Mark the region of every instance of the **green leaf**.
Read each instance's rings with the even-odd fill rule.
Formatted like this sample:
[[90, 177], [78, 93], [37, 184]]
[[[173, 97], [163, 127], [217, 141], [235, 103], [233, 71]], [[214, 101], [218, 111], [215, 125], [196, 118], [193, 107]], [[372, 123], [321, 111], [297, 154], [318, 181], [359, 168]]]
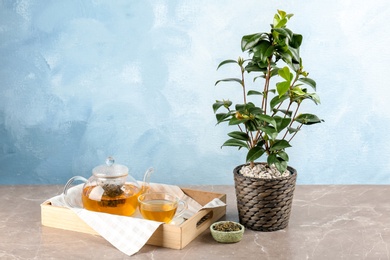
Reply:
[[257, 117], [256, 118], [266, 122], [270, 124], [276, 128], [277, 126], [276, 122], [275, 122], [274, 118], [271, 117], [271, 116], [263, 114], [259, 114], [255, 116]]
[[262, 95], [262, 92], [251, 90], [250, 91], [249, 90], [247, 94], [248, 96], [253, 95]]
[[243, 83], [242, 80], [238, 78], [225, 78], [227, 79], [222, 79], [217, 81], [215, 84], [216, 85], [221, 82], [238, 82], [242, 87]]
[[291, 147], [291, 146], [288, 141], [284, 140], [280, 140], [276, 141], [270, 148], [270, 151], [275, 151], [282, 150], [286, 148]]
[[217, 70], [222, 66], [229, 63], [234, 63], [238, 64], [239, 63], [235, 60], [229, 59], [230, 60], [225, 60], [220, 63], [217, 68]]
[[236, 104], [235, 107], [236, 110], [239, 111], [244, 111], [245, 109], [246, 104]]
[[267, 163], [268, 165], [272, 165], [275, 164], [275, 163], [277, 160], [276, 154], [270, 154], [267, 159]]
[[248, 63], [245, 67], [245, 69], [248, 73], [253, 72], [265, 72], [267, 71], [267, 67], [265, 63], [263, 67], [262, 65], [261, 68], [258, 63], [250, 63], [252, 62]]
[[257, 107], [253, 107], [249, 109], [248, 112], [253, 115], [255, 115], [262, 114], [263, 112], [263, 110], [261, 108]]
[[281, 96], [275, 96], [270, 102], [270, 106], [272, 110], [275, 106], [276, 106], [281, 103], [285, 100], [289, 98], [289, 96], [288, 95], [285, 95]]
[[265, 53], [263, 54], [267, 57], [270, 57], [273, 53], [275, 49], [276, 48], [272, 45], [270, 45], [267, 49]]
[[279, 52], [280, 57], [288, 64], [291, 64], [292, 63], [292, 59], [291, 52], [287, 50], [280, 49]]
[[288, 91], [290, 86], [290, 82], [286, 81], [282, 81], [284, 82], [280, 82], [276, 84], [276, 88], [279, 95], [279, 97], [281, 97]]
[[284, 19], [281, 19], [275, 26], [275, 28], [280, 28], [284, 26], [285, 26], [288, 21], [285, 17]]
[[252, 120], [249, 120], [245, 122], [245, 126], [248, 131], [257, 131], [258, 129], [258, 124], [257, 126], [256, 121]]
[[296, 117], [295, 120], [296, 121], [305, 125], [310, 125], [323, 122], [324, 120], [319, 119], [316, 115], [312, 114], [305, 113], [307, 114], [301, 114]]
[[266, 67], [260, 68], [257, 64], [255, 65], [249, 65], [245, 67], [245, 69], [248, 73], [253, 72], [266, 72]]
[[259, 158], [264, 154], [265, 150], [261, 147], [256, 146], [256, 147], [251, 148], [248, 153], [246, 158], [246, 162], [252, 162], [258, 159]]
[[299, 78], [298, 80], [310, 86], [315, 90], [316, 90], [316, 83], [313, 79], [309, 78]]
[[248, 134], [247, 134], [243, 132], [237, 131], [232, 132], [228, 133], [228, 136], [232, 137], [232, 138], [240, 140], [247, 141], [250, 139]]
[[288, 116], [289, 117], [291, 117], [293, 112], [289, 110], [281, 109], [273, 109], [274, 112], [280, 112]]
[[296, 73], [300, 68], [301, 70], [301, 65], [298, 63], [292, 63], [288, 65], [291, 67], [289, 68], [292, 68]]
[[218, 113], [217, 115], [216, 113], [217, 124], [218, 124], [225, 121], [229, 121], [229, 117], [232, 116], [228, 113]]
[[243, 123], [244, 123], [249, 120], [247, 119], [238, 119], [234, 116], [233, 115], [229, 121], [229, 125], [237, 125]]
[[216, 112], [219, 108], [223, 106], [223, 107], [227, 108], [231, 106], [232, 104], [232, 102], [228, 100], [220, 101], [217, 100], [216, 103], [213, 104], [213, 109], [215, 114]]
[[229, 108], [232, 104], [232, 101], [226, 100], [222, 101], [224, 102], [224, 106], [225, 108]]
[[268, 156], [267, 161], [268, 165], [275, 165], [275, 166], [281, 174], [282, 173], [286, 170], [288, 165], [287, 166], [287, 161], [282, 158], [283, 157], [278, 157], [277, 154], [273, 153]]
[[299, 131], [299, 129], [288, 127], [288, 132], [291, 134]]
[[291, 82], [291, 81], [293, 77], [293, 76], [288, 67], [287, 66], [283, 67], [284, 68], [278, 70], [278, 75], [282, 77], [284, 79], [289, 82]]
[[277, 12], [280, 16], [282, 18], [286, 17], [286, 15], [287, 13], [283, 10], [278, 9]]
[[274, 28], [273, 30], [277, 32], [281, 35], [286, 37], [291, 38], [292, 34], [292, 32], [286, 28]]
[[320, 97], [315, 93], [310, 93], [312, 94], [308, 94], [312, 101], [313, 100], [315, 103], [316, 104], [320, 104]]
[[[258, 79], [260, 78], [265, 79], [265, 75], [264, 74], [253, 78], [253, 82], [254, 82]], [[261, 93], [262, 95], [262, 92]]]
[[280, 151], [277, 153], [279, 157], [283, 159], [283, 160], [287, 162], [288, 160], [289, 162], [289, 157], [287, 153], [283, 151]]
[[299, 96], [305, 96], [307, 93], [302, 90], [299, 86], [297, 86], [293, 88], [292, 91], [293, 93]]
[[299, 49], [298, 49], [291, 47], [289, 48], [293, 61], [296, 61], [294, 62], [299, 63], [300, 57], [299, 53]]
[[277, 138], [278, 134], [278, 132], [274, 127], [268, 126], [264, 126], [266, 127], [260, 127], [259, 129], [269, 136], [273, 141]]
[[216, 101], [216, 103], [214, 103], [212, 107], [213, 107], [213, 110], [215, 114], [216, 112], [219, 108], [223, 106], [223, 102], [221, 101]]
[[290, 124], [291, 120], [291, 118], [285, 118], [277, 116], [274, 117], [274, 118], [277, 124], [278, 133], [279, 132], [280, 132], [284, 129]]
[[275, 164], [275, 166], [278, 170], [280, 173], [284, 173], [288, 166], [286, 161], [277, 159], [274, 164]]
[[253, 47], [252, 52], [253, 50], [253, 55], [254, 57], [259, 59], [263, 62], [266, 62], [268, 57], [272, 55], [274, 48], [269, 41], [261, 40], [258, 44]]
[[303, 38], [303, 36], [299, 34], [293, 34], [289, 43], [290, 46], [296, 49], [298, 49], [301, 45]]
[[245, 142], [237, 140], [238, 139], [230, 139], [226, 141], [222, 146], [222, 147], [225, 146], [230, 146], [242, 148], [242, 147], [244, 148], [248, 148], [247, 144]]
[[265, 33], [255, 33], [257, 34], [246, 35], [242, 37], [241, 43], [241, 47], [242, 51], [246, 51], [253, 48], [259, 41], [268, 39], [268, 35]]
[[275, 67], [275, 68], [272, 69], [270, 75], [272, 77], [279, 74], [278, 73], [278, 72], [280, 68]]
[[235, 106], [237, 111], [241, 111], [245, 113], [246, 111], [250, 111], [248, 110], [255, 107], [255, 105], [251, 102], [249, 102], [245, 104], [236, 104], [236, 106]]

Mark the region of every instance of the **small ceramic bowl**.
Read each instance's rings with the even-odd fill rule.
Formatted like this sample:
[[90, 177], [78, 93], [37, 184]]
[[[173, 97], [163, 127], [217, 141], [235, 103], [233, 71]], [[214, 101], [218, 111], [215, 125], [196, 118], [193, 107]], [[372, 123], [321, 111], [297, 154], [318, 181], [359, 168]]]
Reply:
[[[218, 242], [223, 243], [234, 243], [239, 242], [242, 238], [245, 230], [244, 226], [236, 222], [230, 221], [220, 221], [214, 223], [210, 226], [210, 230], [213, 238]], [[232, 226], [234, 226], [238, 227], [238, 230], [234, 231], [230, 231]], [[224, 231], [217, 230], [222, 227], [229, 229]]]

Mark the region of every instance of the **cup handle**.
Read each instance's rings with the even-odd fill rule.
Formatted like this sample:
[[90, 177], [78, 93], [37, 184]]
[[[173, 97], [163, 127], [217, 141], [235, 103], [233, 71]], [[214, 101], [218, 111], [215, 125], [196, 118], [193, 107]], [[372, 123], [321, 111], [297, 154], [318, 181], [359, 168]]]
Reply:
[[63, 197], [63, 201], [64, 201], [66, 206], [69, 207], [73, 207], [71, 208], [79, 207], [72, 203], [72, 201], [69, 197], [69, 196], [68, 192], [74, 182], [79, 181], [86, 183], [89, 181], [85, 178], [81, 176], [75, 176], [68, 180], [68, 181], [64, 187], [62, 195]]
[[188, 207], [188, 205], [186, 201], [180, 200], [178, 202], [178, 206], [177, 211], [175, 215], [175, 219], [177, 217], [180, 217], [185, 211]]

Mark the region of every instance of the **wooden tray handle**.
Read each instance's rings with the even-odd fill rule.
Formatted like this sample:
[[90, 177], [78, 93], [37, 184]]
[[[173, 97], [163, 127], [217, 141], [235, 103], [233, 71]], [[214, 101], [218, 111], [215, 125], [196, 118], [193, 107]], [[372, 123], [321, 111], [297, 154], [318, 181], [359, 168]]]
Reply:
[[[205, 213], [199, 216], [200, 218], [196, 223], [196, 228], [198, 229], [202, 227], [204, 225], [211, 225], [210, 221], [211, 223], [213, 216], [213, 210], [211, 209], [203, 210], [201, 211], [205, 211], [203, 212]], [[210, 224], [208, 224], [209, 222]]]

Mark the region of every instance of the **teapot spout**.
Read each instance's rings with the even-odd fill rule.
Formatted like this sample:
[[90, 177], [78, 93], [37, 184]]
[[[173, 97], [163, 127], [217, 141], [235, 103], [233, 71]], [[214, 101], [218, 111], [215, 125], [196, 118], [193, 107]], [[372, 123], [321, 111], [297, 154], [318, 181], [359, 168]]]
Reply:
[[150, 178], [153, 172], [154, 172], [154, 168], [152, 167], [150, 167], [145, 173], [144, 175], [142, 189], [141, 193], [147, 193], [149, 191], [150, 185]]

